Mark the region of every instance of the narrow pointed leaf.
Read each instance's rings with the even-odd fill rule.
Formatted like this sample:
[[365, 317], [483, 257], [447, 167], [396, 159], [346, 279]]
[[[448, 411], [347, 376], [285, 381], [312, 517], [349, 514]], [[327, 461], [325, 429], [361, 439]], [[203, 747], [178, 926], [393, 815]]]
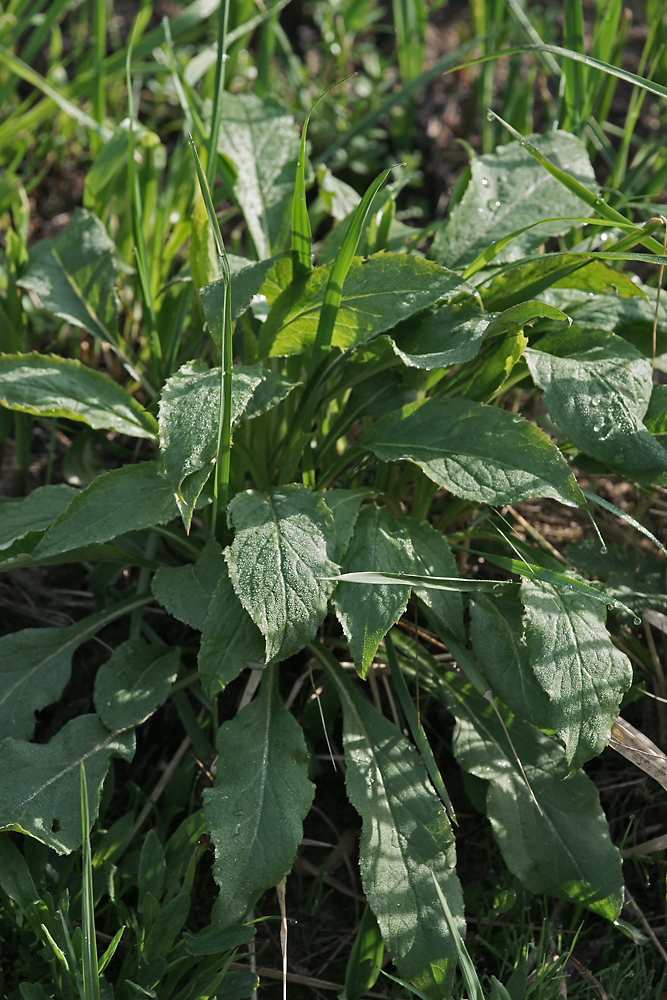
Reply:
[[585, 501], [565, 461], [558, 450], [541, 431], [525, 420], [498, 408], [467, 400], [434, 398], [409, 405], [382, 419], [363, 436], [360, 443], [383, 461], [411, 461], [418, 465], [432, 480], [455, 495], [475, 502], [499, 505], [538, 496], [553, 497], [571, 506], [585, 506]]
[[302, 731], [293, 716], [284, 709], [277, 690], [277, 667], [271, 665], [266, 671], [258, 697], [219, 729], [216, 743], [219, 759], [215, 788], [204, 793], [206, 819], [216, 851], [213, 871], [221, 893], [215, 908], [221, 913], [219, 923], [231, 924], [240, 921], [265, 890], [274, 886], [290, 871], [303, 835], [303, 820], [312, 802], [314, 787], [307, 777], [308, 755]]
[[333, 549], [334, 527], [333, 517], [321, 494], [314, 493], [299, 485], [273, 488], [266, 493], [248, 491], [236, 495], [229, 505], [229, 515], [236, 532], [235, 540], [225, 553], [233, 586], [243, 605], [266, 639], [266, 662], [285, 658], [299, 651], [315, 634], [326, 614], [328, 600], [334, 585], [330, 578], [339, 570], [328, 554]]
[[443, 807], [429, 784], [416, 750], [395, 727], [366, 702], [330, 655], [320, 647], [311, 647], [337, 688], [343, 709], [347, 791], [363, 822], [360, 850], [360, 864], [364, 889], [392, 958], [402, 976], [433, 997], [449, 997], [456, 960], [456, 950], [433, 884], [432, 871], [443, 889], [459, 927], [463, 930], [461, 889], [455, 871], [455, 849], [453, 835]]

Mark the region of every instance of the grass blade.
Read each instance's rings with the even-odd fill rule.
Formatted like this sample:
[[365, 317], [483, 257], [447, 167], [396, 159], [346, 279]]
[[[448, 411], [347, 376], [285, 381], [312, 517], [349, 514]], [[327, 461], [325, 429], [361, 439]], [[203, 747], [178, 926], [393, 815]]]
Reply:
[[83, 992], [84, 1000], [100, 1000], [100, 990], [95, 931], [93, 882], [90, 843], [90, 820], [87, 787], [83, 761], [80, 765], [82, 832], [82, 927], [83, 947], [82, 954]]
[[667, 556], [667, 548], [645, 527], [628, 514], [594, 493], [582, 488], [583, 495], [589, 500], [597, 504], [610, 513], [620, 518], [647, 537], [663, 554]]
[[227, 58], [226, 52], [229, 0], [221, 0], [219, 11], [218, 41], [211, 125], [208, 150], [206, 177], [209, 188], [213, 188], [216, 174], [218, 140], [222, 110], [222, 98], [224, 90], [224, 64]]
[[469, 1000], [484, 1000], [482, 988], [473, 963], [459, 932], [456, 922], [452, 914], [445, 897], [433, 873], [431, 873], [441, 906], [451, 935], [455, 944], [461, 971], [466, 987]]
[[[223, 316], [221, 350], [222, 357], [220, 406], [218, 424], [218, 437], [216, 457], [216, 470], [214, 482], [214, 499], [211, 522], [211, 534], [220, 540], [225, 528], [225, 514], [229, 486], [232, 410], [232, 373], [233, 369], [231, 301], [231, 279], [230, 268], [216, 216], [208, 184], [202, 168], [192, 136], [188, 136], [188, 140], [194, 159], [198, 180], [213, 233], [220, 261], [224, 291], [223, 300]], [[218, 519], [219, 514], [224, 515]]]

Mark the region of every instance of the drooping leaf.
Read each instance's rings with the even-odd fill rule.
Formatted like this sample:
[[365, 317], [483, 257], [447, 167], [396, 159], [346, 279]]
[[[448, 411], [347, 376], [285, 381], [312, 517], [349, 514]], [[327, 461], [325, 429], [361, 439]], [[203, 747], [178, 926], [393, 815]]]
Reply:
[[210, 600], [204, 622], [198, 660], [199, 671], [202, 683], [212, 697], [233, 680], [247, 667], [257, 669], [264, 666], [266, 645], [263, 635], [238, 598], [229, 576], [225, 562]]
[[26, 537], [31, 532], [37, 533], [45, 530], [66, 509], [77, 494], [75, 489], [63, 484], [37, 487], [26, 498], [14, 499], [8, 498], [0, 500], [0, 550], [8, 549], [15, 542]]
[[172, 616], [198, 630], [203, 629], [211, 598], [221, 575], [227, 572], [222, 550], [218, 542], [211, 538], [207, 542], [195, 562], [181, 567], [160, 566], [154, 575], [151, 584], [153, 594], [159, 602]]
[[335, 535], [332, 557], [337, 563], [341, 561], [351, 540], [359, 512], [361, 502], [372, 492], [366, 488], [340, 489], [329, 489], [324, 496], [325, 502], [333, 514]]
[[100, 668], [95, 678], [94, 697], [95, 710], [102, 721], [110, 730], [124, 729], [141, 724], [165, 701], [176, 678], [180, 662], [180, 649], [148, 644], [141, 638], [127, 640], [115, 649], [111, 657]]
[[409, 366], [431, 370], [465, 362], [475, 357], [481, 344], [483, 336], [491, 318], [488, 314], [482, 313], [478, 305], [470, 301], [442, 306], [404, 321], [393, 328], [389, 339], [396, 354]]
[[[196, 360], [187, 363], [168, 379], [162, 391], [159, 412], [160, 447], [166, 475], [177, 497], [182, 514], [189, 529], [195, 502], [206, 479], [205, 470], [210, 470], [217, 454], [221, 388], [220, 368], [209, 368], [204, 361]], [[232, 375], [232, 421], [237, 420], [251, 399], [254, 391], [263, 379], [264, 369], [260, 366], [249, 367], [235, 366]], [[185, 495], [183, 485], [186, 478], [197, 475], [198, 490], [191, 490], [189, 496]]]
[[[299, 381], [288, 379], [279, 372], [263, 369], [259, 366], [252, 366], [253, 372], [256, 367], [263, 372], [263, 379], [255, 389], [252, 396], [239, 419], [244, 420], [249, 420], [261, 415], [277, 406], [281, 402], [296, 388], [303, 384]], [[245, 367], [250, 371], [250, 366]]]
[[[365, 677], [381, 640], [388, 630], [401, 616], [405, 610], [410, 591], [410, 584], [394, 586], [385, 584], [365, 586], [347, 582], [339, 582], [333, 596], [336, 613], [346, 635], [357, 670], [361, 677]], [[345, 573], [374, 569], [397, 573], [410, 573], [414, 568], [414, 551], [411, 541], [397, 519], [385, 508], [370, 503], [360, 511], [351, 541], [342, 560], [341, 571]]]
[[470, 629], [475, 657], [491, 689], [492, 694], [506, 704], [516, 716], [530, 721], [539, 728], [551, 729], [548, 698], [538, 682], [532, 669], [524, 634], [524, 609], [517, 592], [506, 590], [492, 595], [475, 594], [470, 604]]
[[294, 174], [299, 151], [299, 138], [294, 126], [294, 120], [277, 101], [248, 94], [235, 95], [227, 93], [223, 104], [218, 141], [218, 152], [233, 165], [234, 172], [233, 195], [242, 210], [259, 259], [267, 258], [275, 250], [279, 250], [289, 227], [289, 212], [293, 190]]
[[117, 310], [116, 282], [117, 271], [113, 258], [114, 245], [101, 222], [85, 209], [76, 208], [66, 228], [55, 241], [43, 241], [32, 247], [29, 266], [19, 280], [19, 285], [36, 293], [46, 309], [57, 317], [84, 329], [105, 342], [116, 345]]
[[131, 761], [134, 751], [134, 732], [110, 733], [95, 715], [84, 715], [72, 720], [47, 744], [34, 744], [11, 738], [0, 740], [0, 830], [14, 830], [31, 836], [62, 854], [71, 852], [81, 845], [82, 839], [80, 804], [80, 762], [85, 761], [91, 822], [97, 815], [102, 785], [112, 754]]
[[544, 893], [576, 902], [612, 920], [618, 915], [623, 904], [623, 885], [620, 854], [612, 842], [596, 788], [583, 771], [576, 772], [569, 781], [564, 781], [567, 772], [555, 741], [527, 722], [502, 714], [526, 777], [522, 775], [506, 736], [491, 704], [469, 686], [450, 676], [440, 689], [450, 710], [458, 718], [453, 747], [456, 758], [464, 769], [490, 783], [487, 793], [487, 814], [508, 868], [531, 892]]
[[557, 590], [545, 583], [523, 580], [521, 590], [521, 597], [526, 609], [526, 640], [531, 666], [540, 684], [549, 697], [549, 711], [552, 727], [564, 742], [568, 767], [574, 772], [587, 760], [602, 751], [609, 741], [612, 725], [619, 715], [621, 698], [632, 682], [632, 670], [628, 657], [614, 646], [605, 627], [605, 611], [603, 605]]
[[[581, 201], [566, 189], [535, 161], [518, 141], [497, 147], [493, 153], [471, 159], [471, 180], [461, 201], [454, 207], [444, 227], [438, 230], [429, 253], [436, 260], [449, 267], [460, 267], [470, 262], [490, 244], [509, 233], [542, 219], [552, 219], [557, 216], [568, 218], [580, 215]], [[530, 137], [532, 142], [551, 160], [574, 176], [591, 191], [597, 191], [595, 175], [583, 142], [575, 136], [563, 131], [551, 131], [545, 135]], [[561, 235], [572, 229], [572, 223], [549, 222], [521, 234], [497, 255], [496, 262], [517, 260], [535, 251], [551, 236]]]
[[66, 628], [32, 628], [10, 633], [0, 638], [0, 739], [11, 736], [17, 739], [28, 739], [32, 737], [35, 725], [34, 712], [58, 700], [70, 678], [72, 657], [75, 650], [109, 623], [145, 604], [147, 598], [142, 595], [98, 612]]
[[94, 428], [114, 430], [133, 437], [154, 439], [157, 433], [157, 422], [131, 395], [109, 377], [73, 359], [33, 353], [0, 356], [0, 402], [9, 409], [47, 417], [64, 418], [80, 421]]
[[315, 634], [326, 614], [328, 599], [335, 584], [329, 579], [339, 568], [329, 557], [334, 535], [333, 518], [321, 494], [314, 493], [297, 484], [273, 488], [264, 494], [253, 490], [237, 494], [228, 505], [229, 516], [236, 532], [234, 541], [225, 553], [233, 586], [243, 605], [266, 639], [266, 662], [285, 658], [299, 651]]
[[166, 523], [178, 515], [178, 511], [171, 486], [158, 473], [156, 462], [144, 462], [111, 471], [97, 478], [71, 502], [67, 509], [48, 530], [34, 551], [34, 555], [41, 558], [65, 552], [95, 543], [105, 542], [127, 532]]
[[264, 676], [258, 697], [219, 729], [216, 742], [219, 758], [215, 788], [204, 792], [204, 808], [215, 849], [214, 876], [221, 892], [213, 911], [219, 913], [219, 925], [233, 924], [241, 920], [265, 890], [274, 886], [290, 871], [303, 835], [303, 820], [312, 802], [314, 788], [307, 776], [308, 756], [303, 733], [293, 716], [282, 706], [277, 687], [277, 666], [268, 666]]
[[[246, 310], [255, 296], [259, 293], [267, 275], [281, 257], [277, 256], [255, 262], [227, 253], [231, 274], [231, 318], [234, 320]], [[221, 344], [225, 282], [221, 278], [207, 285], [200, 290], [200, 294], [207, 323], [214, 341], [219, 348]]]
[[435, 876], [461, 929], [463, 910], [461, 890], [455, 871], [454, 839], [444, 809], [427, 780], [426, 772], [413, 745], [360, 695], [335, 661], [324, 649], [312, 647], [336, 687], [343, 707], [347, 792], [363, 821], [360, 849], [360, 866], [365, 894], [376, 917], [388, 949], [402, 976], [433, 997], [449, 997], [457, 953], [443, 914], [433, 882]]
[[536, 348], [526, 351], [526, 360], [535, 383], [543, 389], [543, 398], [552, 418], [581, 450], [629, 476], [648, 482], [661, 480], [667, 472], [667, 452], [653, 437], [642, 422], [650, 401], [653, 384], [650, 361], [623, 339], [605, 331], [580, 331], [575, 328], [569, 331], [567, 338], [557, 340], [552, 336], [541, 339]]
[[571, 506], [585, 506], [585, 501], [564, 459], [543, 433], [523, 419], [498, 408], [467, 400], [431, 398], [408, 406], [382, 419], [363, 436], [361, 443], [383, 461], [411, 461], [418, 465], [432, 480], [457, 496], [476, 502], [496, 505], [514, 502], [536, 496], [554, 497]]
[[[404, 254], [392, 254], [380, 252], [367, 259], [353, 258], [343, 286], [341, 306], [337, 312], [331, 345], [344, 350], [359, 346], [373, 337], [394, 327], [402, 320], [435, 304], [472, 290], [459, 276], [431, 262]], [[280, 319], [279, 325], [265, 323], [260, 340], [260, 355], [279, 356], [303, 352], [314, 344], [325, 292], [331, 271], [331, 265], [314, 269]], [[292, 279], [292, 260], [286, 256], [268, 276], [262, 290], [271, 306], [288, 287]]]

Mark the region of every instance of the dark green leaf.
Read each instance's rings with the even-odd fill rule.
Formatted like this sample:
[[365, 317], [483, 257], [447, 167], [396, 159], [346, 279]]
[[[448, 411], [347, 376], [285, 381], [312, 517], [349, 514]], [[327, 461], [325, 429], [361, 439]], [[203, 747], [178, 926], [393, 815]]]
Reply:
[[226, 925], [241, 920], [265, 890], [276, 885], [290, 871], [303, 835], [302, 823], [312, 801], [315, 788], [307, 778], [308, 757], [303, 733], [293, 716], [282, 707], [277, 688], [277, 666], [268, 666], [258, 697], [219, 729], [216, 742], [219, 758], [215, 788], [204, 792], [204, 804], [207, 821], [216, 850], [214, 875], [221, 894], [215, 908]]
[[112, 754], [130, 761], [134, 752], [134, 732], [110, 733], [95, 715], [85, 715], [72, 720], [47, 744], [33, 744], [11, 738], [0, 741], [0, 830], [12, 830], [28, 834], [61, 854], [73, 851], [82, 844], [80, 800], [80, 762], [85, 761], [91, 820], [96, 819], [103, 780]]
[[543, 433], [523, 419], [498, 408], [466, 400], [433, 398], [404, 407], [401, 411], [383, 418], [363, 436], [360, 443], [384, 461], [413, 461], [434, 481], [456, 495], [475, 502], [499, 505], [538, 496], [553, 497], [571, 506], [585, 506], [585, 501], [564, 459]]
[[565, 743], [567, 763], [572, 772], [593, 756], [600, 753], [609, 742], [612, 724], [619, 715], [621, 698], [632, 682], [632, 669], [628, 658], [614, 646], [605, 627], [605, 612], [601, 603], [584, 600], [577, 595], [558, 591], [548, 584], [524, 580], [520, 591], [526, 610], [526, 640], [531, 666], [540, 684], [549, 696], [551, 726]]
[[251, 941], [256, 936], [256, 927], [246, 924], [233, 924], [220, 930], [215, 930], [207, 927], [196, 935], [185, 934], [185, 947], [188, 954], [200, 956], [207, 955], [222, 955], [227, 952]]
[[16, 499], [1, 499], [0, 504], [0, 550], [8, 549], [13, 543], [25, 537], [30, 533], [35, 533], [45, 530], [66, 509], [78, 491], [64, 484], [37, 487], [26, 498]]
[[200, 631], [203, 629], [212, 595], [222, 574], [228, 574], [220, 544], [214, 539], [209, 539], [194, 563], [179, 567], [160, 566], [154, 575], [152, 581], [152, 591], [155, 597], [169, 613], [179, 620]]
[[[400, 524], [412, 543], [413, 551], [413, 573], [433, 577], [455, 577], [459, 574], [456, 562], [443, 535], [437, 531], [426, 521], [419, 522], [412, 518], [402, 518]], [[461, 640], [465, 640], [465, 630], [463, 622], [463, 606], [460, 593], [430, 588], [414, 588], [413, 593], [428, 609], [429, 618], [443, 624], [456, 636]]]
[[324, 495], [325, 502], [333, 514], [335, 535], [332, 557], [336, 562], [340, 562], [346, 551], [352, 536], [359, 512], [360, 505], [364, 498], [368, 497], [371, 491], [365, 488], [347, 489], [329, 489]]
[[482, 313], [479, 306], [469, 301], [442, 306], [402, 322], [392, 329], [390, 341], [395, 352], [407, 365], [428, 370], [459, 364], [475, 358], [490, 320], [489, 315]]
[[[231, 273], [231, 318], [236, 319], [247, 309], [253, 299], [259, 292], [268, 273], [280, 258], [276, 256], [257, 262], [227, 254]], [[221, 344], [225, 282], [222, 278], [199, 289], [207, 323], [214, 341], [219, 348]]]
[[72, 501], [68, 508], [52, 525], [34, 551], [35, 558], [43, 558], [92, 544], [105, 542], [127, 532], [166, 523], [177, 516], [178, 511], [172, 488], [158, 473], [157, 463], [145, 462], [111, 471], [96, 479]]
[[95, 708], [99, 717], [110, 730], [118, 730], [138, 725], [144, 721], [165, 701], [176, 678], [180, 663], [180, 649], [154, 645], [150, 645], [142, 639], [129, 639], [116, 648], [110, 658], [99, 670], [96, 677], [94, 691]]
[[230, 580], [226, 564], [224, 564], [211, 598], [204, 623], [199, 654], [199, 670], [202, 683], [212, 697], [233, 680], [247, 667], [256, 669], [265, 666], [265, 641], [262, 634], [238, 598]]
[[139, 862], [138, 879], [138, 913], [143, 912], [143, 901], [146, 894], [149, 891], [154, 899], [159, 900], [161, 896], [165, 875], [165, 857], [164, 850], [154, 830], [152, 828], [146, 836], [142, 845]]
[[147, 959], [158, 957], [166, 957], [172, 949], [174, 940], [184, 925], [190, 909], [190, 892], [182, 891], [172, 898], [160, 912], [149, 932], [143, 946], [143, 955]]
[[[333, 596], [336, 613], [346, 635], [359, 676], [365, 677], [381, 640], [388, 630], [401, 616], [405, 610], [410, 591], [410, 584], [394, 586], [385, 584], [365, 586], [347, 582], [339, 582]], [[414, 567], [414, 552], [410, 539], [387, 509], [370, 504], [362, 509], [357, 519], [352, 539], [342, 561], [342, 573], [376, 570], [398, 573], [410, 573]]]

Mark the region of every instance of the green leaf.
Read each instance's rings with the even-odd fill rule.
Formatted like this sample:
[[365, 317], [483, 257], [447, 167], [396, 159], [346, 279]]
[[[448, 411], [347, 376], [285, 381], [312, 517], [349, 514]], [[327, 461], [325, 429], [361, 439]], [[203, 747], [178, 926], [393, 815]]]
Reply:
[[551, 725], [565, 744], [567, 765], [574, 772], [587, 760], [601, 752], [609, 741], [612, 725], [618, 716], [623, 695], [632, 683], [632, 669], [628, 658], [614, 646], [605, 627], [605, 611], [599, 602], [587, 601], [576, 595], [558, 591], [548, 584], [523, 580], [520, 594], [526, 610], [526, 640], [531, 666], [540, 684], [549, 696]]
[[31, 533], [37, 533], [45, 530], [68, 506], [78, 491], [63, 484], [39, 487], [26, 497], [18, 499], [8, 498], [0, 500], [0, 550], [4, 550]]
[[524, 608], [515, 590], [488, 595], [475, 594], [470, 604], [470, 629], [475, 657], [495, 697], [499, 698], [519, 717], [529, 720], [540, 729], [551, 729], [548, 698], [540, 686], [532, 669], [524, 634]]
[[211, 538], [207, 542], [194, 563], [179, 567], [160, 566], [153, 577], [151, 586], [153, 594], [162, 606], [174, 617], [200, 631], [203, 629], [212, 595], [222, 574], [227, 574], [226, 564], [219, 543]]
[[667, 452], [653, 437], [642, 422], [650, 401], [653, 385], [650, 361], [621, 338], [604, 331], [581, 331], [573, 327], [566, 338], [549, 336], [540, 340], [537, 349], [526, 350], [525, 357], [534, 381], [543, 391], [543, 398], [552, 418], [579, 449], [631, 477], [647, 482], [662, 478], [667, 471]]
[[[342, 291], [342, 300], [336, 316], [331, 345], [346, 350], [359, 346], [373, 337], [394, 327], [400, 321], [442, 300], [449, 299], [469, 290], [469, 286], [453, 273], [431, 262], [404, 254], [392, 254], [381, 252], [367, 259], [353, 258]], [[300, 353], [310, 349], [315, 341], [326, 289], [333, 266], [315, 268], [277, 325], [267, 321], [260, 337], [260, 354], [276, 356]], [[271, 307], [292, 280], [292, 258], [285, 257], [269, 275], [262, 289]]]
[[[413, 548], [413, 574], [431, 577], [458, 577], [458, 567], [444, 536], [425, 521], [418, 522], [413, 518], [401, 518], [400, 525], [409, 538]], [[455, 636], [464, 641], [465, 635], [462, 598], [458, 592], [415, 587], [413, 591], [415, 597], [421, 600], [428, 610], [429, 619], [444, 624]]]
[[506, 736], [491, 704], [469, 686], [449, 675], [441, 690], [448, 706], [457, 719], [453, 748], [456, 758], [465, 770], [488, 782], [487, 813], [508, 869], [533, 893], [544, 893], [576, 902], [613, 921], [623, 906], [623, 885], [620, 854], [613, 845], [595, 786], [581, 770], [564, 782], [567, 773], [555, 742], [527, 722], [503, 714], [512, 742], [536, 800], [536, 804], [514, 757]]
[[34, 903], [39, 903], [41, 898], [35, 886], [27, 863], [24, 856], [10, 838], [8, 833], [0, 835], [0, 887], [26, 914], [30, 911]]
[[[406, 609], [411, 585], [387, 585], [361, 586], [348, 582], [339, 582], [333, 596], [336, 613], [346, 635], [357, 670], [361, 678], [366, 676], [381, 639]], [[364, 571], [376, 569], [396, 573], [410, 573], [414, 567], [414, 551], [410, 540], [397, 519], [385, 508], [370, 504], [362, 509], [356, 522], [353, 536], [342, 562], [341, 571], [345, 573]]]
[[221, 929], [206, 928], [195, 935], [186, 934], [184, 938], [186, 951], [191, 955], [203, 956], [208, 955], [222, 955], [227, 952], [251, 941], [256, 936], [256, 927], [249, 924], [233, 924]]
[[340, 562], [344, 555], [351, 540], [359, 513], [360, 503], [372, 493], [369, 489], [363, 487], [350, 489], [332, 489], [325, 492], [324, 497], [327, 506], [333, 514], [335, 535], [332, 557], [336, 562]]
[[261, 99], [251, 94], [234, 94], [226, 93], [221, 115], [218, 148], [219, 153], [234, 166], [233, 196], [244, 214], [250, 235], [261, 260], [271, 255], [273, 249], [280, 249], [289, 227], [289, 210], [292, 198], [294, 173], [299, 151], [299, 138], [294, 126], [294, 120], [278, 102], [270, 98]]
[[150, 645], [141, 638], [127, 640], [115, 649], [111, 657], [99, 670], [95, 679], [94, 696], [95, 709], [102, 722], [111, 730], [124, 729], [141, 724], [165, 701], [176, 678], [180, 663], [180, 649], [156, 645]]
[[77, 648], [108, 624], [122, 615], [130, 613], [146, 603], [145, 594], [98, 612], [67, 628], [39, 628], [22, 630], [0, 637], [0, 734], [26, 740], [33, 735], [35, 723], [34, 712], [58, 700], [70, 678], [72, 655]]
[[161, 896], [164, 883], [166, 867], [164, 850], [154, 830], [151, 829], [146, 836], [142, 845], [139, 862], [138, 877], [138, 913], [143, 912], [143, 903], [146, 893], [150, 892], [154, 899], [159, 900]]
[[150, 960], [156, 957], [166, 958], [172, 948], [176, 936], [181, 930], [187, 919], [190, 908], [190, 893], [186, 891], [181, 891], [170, 900], [160, 912], [152, 926], [143, 945], [143, 958]]
[[499, 408], [465, 400], [433, 398], [407, 406], [382, 419], [361, 438], [360, 444], [386, 462], [407, 460], [415, 463], [435, 482], [455, 495], [475, 502], [497, 505], [516, 502], [535, 496], [553, 497], [570, 506], [585, 506], [585, 501], [564, 459], [543, 433], [523, 419]]
[[[281, 257], [275, 256], [256, 263], [227, 253], [231, 274], [231, 318], [236, 319], [247, 309], [253, 299], [260, 291], [267, 275]], [[200, 289], [200, 295], [207, 323], [214, 341], [219, 348], [222, 341], [223, 311], [225, 288], [225, 281], [220, 279]]]
[[430, 370], [462, 363], [473, 359], [477, 354], [491, 317], [481, 312], [479, 306], [469, 301], [443, 306], [403, 321], [393, 328], [389, 339], [395, 353], [409, 366]]
[[30, 354], [0, 355], [0, 402], [9, 409], [47, 417], [71, 419], [85, 423], [94, 428], [114, 430], [133, 437], [155, 439], [157, 432], [157, 422], [134, 398], [109, 377], [73, 359], [34, 353]]
[[23, 288], [35, 292], [46, 309], [57, 317], [84, 329], [101, 340], [115, 346], [118, 340], [116, 332], [118, 306], [116, 292], [117, 271], [113, 258], [114, 246], [101, 222], [85, 209], [76, 208], [66, 228], [55, 241], [42, 241], [32, 248], [28, 267], [17, 283]]
[[166, 523], [177, 516], [178, 511], [171, 487], [159, 474], [156, 462], [145, 462], [111, 471], [97, 478], [73, 500], [67, 509], [48, 530], [34, 551], [34, 557], [42, 558], [96, 543], [105, 542], [127, 532]]
[[[534, 160], [518, 141], [497, 147], [493, 153], [472, 159], [470, 181], [461, 201], [453, 208], [443, 229], [437, 231], [429, 255], [449, 267], [459, 267], [469, 263], [490, 244], [511, 232], [542, 219], [551, 219], [555, 216], [571, 217], [580, 214], [581, 201], [568, 191]], [[597, 191], [595, 175], [583, 142], [567, 132], [552, 131], [542, 136], [530, 136], [532, 143], [557, 164], [566, 169], [593, 193]], [[547, 223], [520, 235], [498, 254], [496, 261], [513, 261], [534, 252], [551, 236], [563, 235], [573, 227], [569, 221]]]
[[315, 634], [326, 614], [327, 602], [334, 585], [329, 579], [339, 568], [329, 557], [328, 552], [333, 546], [333, 518], [321, 494], [314, 493], [297, 484], [273, 488], [266, 493], [247, 491], [236, 495], [228, 505], [229, 516], [236, 532], [234, 541], [225, 553], [233, 586], [243, 605], [266, 639], [266, 662], [284, 659], [300, 650]]
[[360, 849], [360, 864], [364, 892], [376, 917], [389, 952], [401, 975], [433, 997], [449, 997], [457, 953], [434, 888], [432, 871], [445, 892], [459, 926], [463, 929], [463, 904], [460, 886], [455, 871], [455, 842], [443, 807], [427, 780], [426, 773], [414, 747], [359, 694], [340, 667], [322, 646], [311, 646], [338, 691], [343, 709], [346, 781], [349, 798], [363, 821]]
[[[160, 446], [166, 476], [172, 486], [187, 529], [189, 528], [196, 500], [217, 455], [221, 386], [221, 368], [209, 368], [201, 359], [185, 363], [163, 386], [159, 409]], [[237, 420], [249, 402], [264, 376], [264, 369], [260, 366], [249, 367], [235, 366], [232, 375], [232, 421]], [[184, 496], [184, 479], [195, 474], [198, 488], [189, 492], [189, 496]]]
[[215, 907], [225, 925], [240, 921], [265, 890], [276, 885], [290, 871], [303, 835], [303, 820], [313, 800], [314, 787], [307, 777], [308, 756], [302, 731], [293, 716], [282, 707], [277, 687], [277, 666], [269, 666], [266, 670], [258, 697], [219, 729], [216, 743], [219, 759], [215, 788], [204, 791], [204, 808], [215, 849], [214, 876], [221, 891]]
[[112, 754], [131, 761], [134, 751], [134, 736], [132, 731], [121, 734], [109, 732], [95, 715], [85, 715], [72, 720], [47, 744], [33, 744], [11, 738], [0, 740], [0, 830], [12, 830], [30, 835], [63, 855], [78, 848], [82, 842], [80, 811], [80, 762], [85, 761], [87, 786], [93, 822], [97, 815], [102, 785]]
[[347, 965], [345, 979], [345, 990], [340, 1000], [360, 1000], [374, 986], [380, 972], [384, 955], [384, 943], [378, 923], [370, 907], [366, 904]]
[[212, 696], [216, 694], [248, 667], [255, 669], [264, 667], [265, 641], [262, 634], [238, 598], [231, 582], [226, 564], [224, 564], [211, 598], [203, 627], [198, 662], [200, 677], [205, 690]]
[[[243, 421], [252, 419], [265, 413], [277, 406], [296, 388], [300, 386], [302, 382], [288, 379], [280, 373], [265, 369], [261, 369], [264, 377], [254, 391], [252, 396], [239, 419]], [[260, 368], [262, 366], [252, 366], [253, 372], [255, 367]], [[250, 366], [246, 366], [246, 370], [250, 370]]]

